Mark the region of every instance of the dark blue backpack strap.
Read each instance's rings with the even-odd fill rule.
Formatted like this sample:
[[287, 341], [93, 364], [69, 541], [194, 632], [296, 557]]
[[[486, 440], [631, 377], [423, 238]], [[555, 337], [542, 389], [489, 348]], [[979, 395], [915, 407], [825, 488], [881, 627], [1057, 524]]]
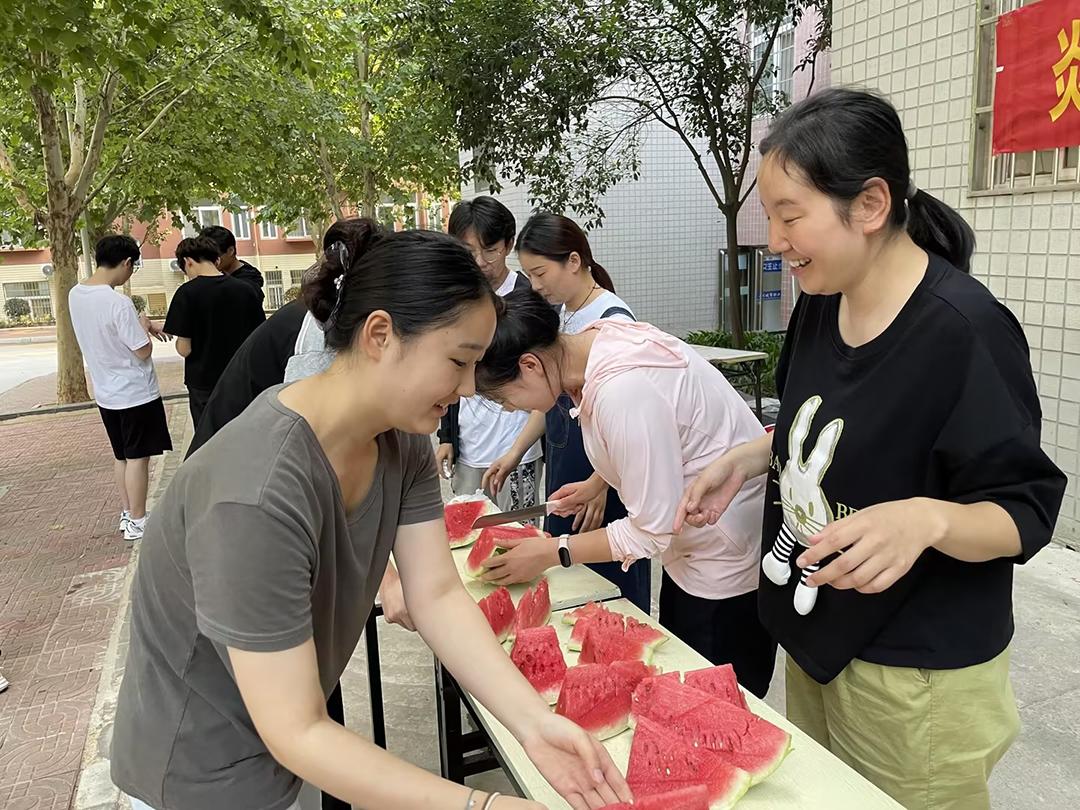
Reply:
[[613, 306], [604, 311], [599, 320], [607, 319], [613, 316], [613, 315], [622, 314], [626, 316], [631, 320], [636, 320], [636, 319], [632, 312], [621, 306]]

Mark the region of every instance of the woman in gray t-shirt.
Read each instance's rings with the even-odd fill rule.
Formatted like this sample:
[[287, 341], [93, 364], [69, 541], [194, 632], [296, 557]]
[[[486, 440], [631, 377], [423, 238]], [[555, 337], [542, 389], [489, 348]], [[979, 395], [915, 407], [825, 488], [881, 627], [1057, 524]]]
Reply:
[[[469, 790], [407, 764], [327, 718], [325, 700], [354, 652], [392, 550], [397, 563], [409, 611], [420, 633], [455, 677], [510, 729], [551, 784], [579, 810], [630, 799], [626, 784], [603, 748], [580, 728], [553, 713], [512, 664], [459, 579], [446, 540], [438, 481], [430, 439], [449, 403], [473, 393], [473, 370], [494, 333], [496, 297], [464, 246], [443, 234], [416, 231], [397, 234], [374, 233], [332, 246], [318, 276], [305, 285], [305, 301], [326, 330], [327, 347], [338, 352], [329, 369], [297, 383], [270, 388], [181, 467], [148, 524], [133, 588], [130, 650], [116, 713], [111, 774], [137, 810], [288, 810], [300, 807], [301, 779], [360, 807], [460, 810], [468, 806]], [[475, 793], [471, 807], [501, 810], [541, 807], [534, 802]]]

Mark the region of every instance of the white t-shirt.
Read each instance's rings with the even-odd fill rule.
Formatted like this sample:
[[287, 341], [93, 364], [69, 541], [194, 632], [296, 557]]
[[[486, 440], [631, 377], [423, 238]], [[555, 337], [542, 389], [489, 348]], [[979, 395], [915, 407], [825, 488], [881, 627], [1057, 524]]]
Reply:
[[[560, 307], [560, 331], [569, 334], [577, 334], [585, 330], [589, 325], [602, 318], [605, 312], [615, 307], [632, 312], [629, 306], [615, 294], [605, 290], [599, 296], [582, 308], [574, 312], [568, 312], [565, 304]], [[620, 312], [610, 316], [611, 319], [630, 321], [636, 320]]]
[[91, 285], [80, 283], [69, 291], [69, 305], [72, 324], [92, 381], [96, 402], [100, 407], [112, 410], [131, 408], [156, 400], [160, 395], [152, 358], [140, 359], [133, 353], [146, 345], [150, 339], [141, 325], [132, 300], [105, 285]]
[[[524, 428], [529, 418], [529, 412], [507, 412], [499, 405], [477, 395], [461, 401], [458, 420], [459, 440], [459, 455], [458, 462], [470, 467], [485, 469], [511, 449], [513, 444]], [[519, 273], [511, 271], [503, 283], [496, 291], [498, 295], [505, 296], [515, 288]], [[543, 454], [538, 441], [523, 457], [523, 463], [535, 461]]]

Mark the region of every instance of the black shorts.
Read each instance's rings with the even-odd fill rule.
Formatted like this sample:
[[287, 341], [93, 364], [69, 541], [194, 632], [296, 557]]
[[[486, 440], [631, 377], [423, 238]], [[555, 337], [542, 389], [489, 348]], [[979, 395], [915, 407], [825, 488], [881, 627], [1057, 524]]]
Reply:
[[160, 397], [152, 401], [132, 408], [114, 410], [101, 407], [99, 409], [116, 460], [137, 459], [160, 455], [173, 449], [163, 403]]

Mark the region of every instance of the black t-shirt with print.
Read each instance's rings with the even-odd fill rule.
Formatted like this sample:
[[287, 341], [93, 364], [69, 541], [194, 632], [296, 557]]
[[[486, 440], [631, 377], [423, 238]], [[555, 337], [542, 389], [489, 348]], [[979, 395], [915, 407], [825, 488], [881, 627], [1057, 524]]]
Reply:
[[183, 284], [174, 294], [163, 329], [167, 334], [190, 339], [192, 351], [185, 360], [185, 384], [191, 388], [212, 391], [229, 361], [247, 338], [265, 319], [260, 299], [251, 285], [226, 275], [198, 276]]
[[965, 504], [989, 501], [1002, 506], [1016, 522], [1024, 548], [1021, 557], [968, 564], [929, 548], [902, 579], [878, 595], [821, 586], [811, 613], [800, 616], [792, 604], [801, 573], [795, 562], [803, 547], [797, 545], [790, 559], [791, 577], [780, 587], [762, 575], [759, 590], [760, 614], [765, 627], [807, 673], [822, 684], [830, 681], [854, 658], [889, 666], [954, 669], [986, 662], [1005, 650], [1013, 634], [1012, 599], [1013, 564], [1025, 561], [1050, 541], [1067, 480], [1040, 448], [1041, 413], [1025, 338], [1017, 320], [982, 284], [933, 255], [924, 278], [894, 322], [879, 337], [855, 349], [844, 344], [838, 329], [839, 296], [801, 296], [793, 314], [776, 375], [782, 405], [775, 431], [764, 519], [763, 556], [772, 548], [783, 522], [805, 540], [827, 523], [876, 504], [922, 496]]

